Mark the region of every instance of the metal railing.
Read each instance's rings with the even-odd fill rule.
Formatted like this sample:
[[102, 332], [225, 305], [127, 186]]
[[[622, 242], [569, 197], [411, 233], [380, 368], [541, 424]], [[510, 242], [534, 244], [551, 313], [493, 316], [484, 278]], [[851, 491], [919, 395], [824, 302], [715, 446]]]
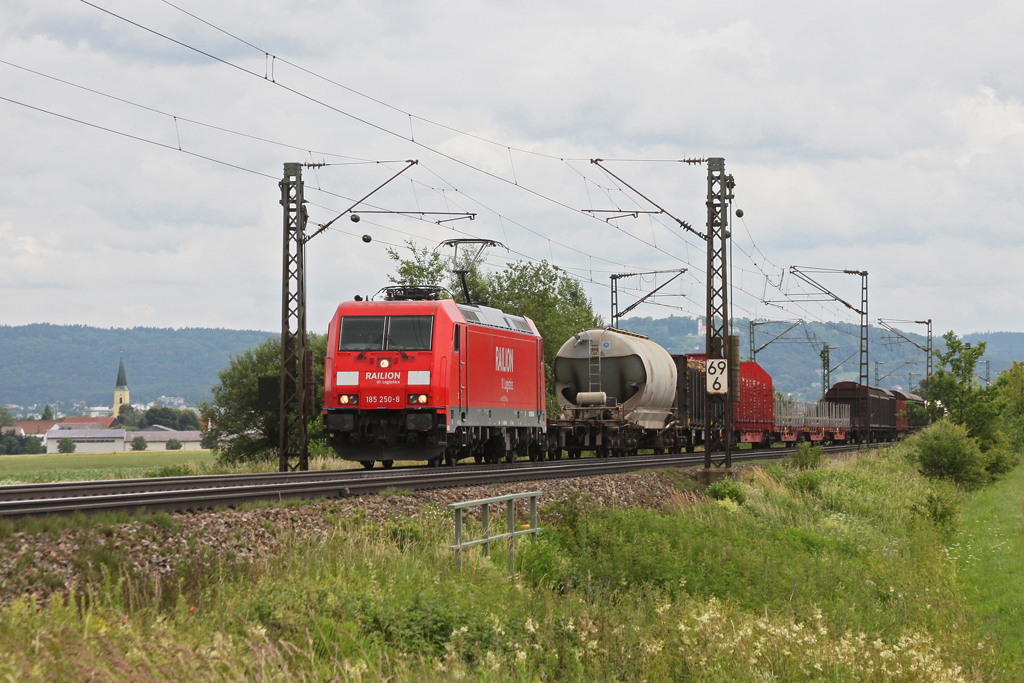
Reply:
[[[537, 525], [537, 500], [541, 492], [533, 491], [470, 501], [466, 502], [448, 504], [448, 508], [455, 511], [455, 544], [449, 547], [457, 552], [457, 566], [461, 571], [463, 549], [479, 545], [483, 545], [483, 556], [489, 556], [489, 549], [492, 542], [508, 539], [508, 569], [510, 574], [514, 574], [514, 537], [528, 534], [532, 535], [532, 540], [536, 542], [536, 535], [540, 530]], [[464, 509], [478, 506], [482, 507], [481, 522], [483, 538], [467, 542], [463, 541]], [[496, 535], [490, 535], [490, 505], [506, 502], [506, 520], [507, 532]], [[515, 531], [515, 500], [530, 497], [530, 528]]]

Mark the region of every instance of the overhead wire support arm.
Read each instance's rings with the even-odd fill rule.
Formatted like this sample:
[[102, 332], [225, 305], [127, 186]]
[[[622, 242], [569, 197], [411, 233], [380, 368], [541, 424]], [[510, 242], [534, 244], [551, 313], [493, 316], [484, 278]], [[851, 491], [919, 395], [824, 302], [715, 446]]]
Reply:
[[[796, 277], [816, 289], [820, 293], [794, 294], [787, 295], [793, 301], [798, 297], [804, 301], [835, 301], [842, 304], [860, 316], [860, 344], [859, 379], [861, 384], [867, 386], [869, 382], [869, 335], [868, 312], [868, 271], [822, 268], [799, 266], [791, 266], [789, 272]], [[837, 274], [858, 275], [861, 279], [861, 303], [859, 308], [846, 301], [810, 277], [810, 273], [819, 274]], [[827, 299], [813, 298], [824, 295]]]
[[452, 216], [451, 218], [439, 219], [433, 222], [440, 224], [440, 223], [463, 219], [475, 220], [477, 213], [465, 212], [448, 212], [426, 211], [382, 210], [360, 210], [357, 214], [390, 214], [420, 216], [430, 216], [439, 215]]
[[[795, 321], [781, 320], [751, 321], [750, 324], [751, 330], [750, 334], [751, 342], [752, 356], [751, 360], [756, 360], [756, 354], [761, 351], [769, 345], [778, 340], [794, 328], [804, 323], [804, 320], [800, 319]], [[791, 323], [787, 328], [767, 342], [760, 346], [755, 348], [754, 343], [754, 327], [757, 326], [778, 323], [782, 324], [787, 323]], [[797, 343], [817, 343], [809, 339], [807, 340], [791, 340]]]
[[351, 206], [337, 216], [326, 223], [319, 225], [317, 230], [304, 238], [306, 243], [329, 228], [335, 222], [347, 214], [351, 212], [364, 201], [408, 170], [420, 162], [417, 160], [406, 160], [407, 165], [383, 183], [357, 201]]
[[[662, 207], [615, 174], [602, 164], [603, 159], [591, 159], [591, 163], [596, 165], [604, 171], [627, 187], [639, 196], [659, 210], [658, 212], [642, 212], [645, 213], [661, 213], [675, 220], [680, 226], [704, 240], [708, 239], [707, 235], [696, 230], [687, 222], [674, 216]], [[704, 162], [704, 159], [694, 160], [683, 160], [687, 163], [695, 164]], [[627, 214], [634, 212], [627, 212]]]
[[[612, 306], [611, 317], [612, 326], [618, 329], [618, 323], [619, 319], [640, 305], [649, 298], [686, 272], [687, 268], [667, 271], [652, 271], [640, 273], [623, 273], [610, 275], [612, 296], [611, 301]], [[676, 273], [662, 284], [640, 298], [625, 309], [620, 312], [618, 310], [618, 280], [625, 277], [662, 274], [663, 273]]]

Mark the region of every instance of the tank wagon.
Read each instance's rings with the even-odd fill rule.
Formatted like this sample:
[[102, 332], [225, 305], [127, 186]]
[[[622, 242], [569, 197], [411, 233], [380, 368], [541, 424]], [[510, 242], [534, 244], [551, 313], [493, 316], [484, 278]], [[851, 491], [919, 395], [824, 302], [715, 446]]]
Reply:
[[[564, 450], [570, 457], [579, 457], [582, 451], [594, 450], [599, 457], [633, 454], [639, 449], [652, 449], [655, 453], [693, 451], [706, 440], [706, 358], [704, 354], [673, 355], [642, 335], [612, 328], [586, 330], [575, 335], [560, 348], [553, 369], [556, 396], [562, 410], [558, 417], [549, 421], [548, 438], [549, 457], [558, 458]], [[768, 446], [774, 441], [773, 390], [771, 378], [757, 363], [740, 363], [740, 400], [734, 404], [734, 442]]]
[[450, 299], [438, 299], [436, 289], [392, 288], [384, 301], [347, 301], [340, 304], [329, 326], [324, 385], [324, 424], [328, 444], [341, 458], [360, 462], [369, 469], [378, 459], [387, 468], [397, 459], [425, 460], [434, 465], [470, 457], [488, 463], [523, 456], [536, 457], [543, 447], [546, 424], [543, 341], [532, 320], [485, 306], [458, 304]]

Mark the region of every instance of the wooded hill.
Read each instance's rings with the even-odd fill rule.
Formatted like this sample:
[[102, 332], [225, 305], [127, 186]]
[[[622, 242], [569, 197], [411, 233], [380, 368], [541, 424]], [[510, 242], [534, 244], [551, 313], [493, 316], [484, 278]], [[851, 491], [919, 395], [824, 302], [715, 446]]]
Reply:
[[265, 340], [271, 333], [259, 331], [197, 328], [171, 329], [159, 328], [103, 329], [84, 326], [34, 324], [19, 327], [0, 326], [0, 404], [30, 405], [63, 402], [84, 401], [91, 405], [111, 405], [118, 370], [119, 354], [123, 352], [131, 400], [135, 403], [147, 403], [161, 396], [182, 397], [191, 404], [206, 397], [208, 389], [217, 382], [217, 372], [227, 364], [230, 356]]
[[[173, 329], [157, 328], [103, 329], [90, 327], [36, 324], [16, 327], [0, 326], [0, 404], [23, 405], [84, 401], [91, 405], [110, 405], [117, 374], [119, 352], [123, 352], [132, 402], [145, 403], [164, 396], [181, 396], [191, 404], [206, 397], [208, 389], [217, 382], [217, 372], [227, 364], [231, 355], [261, 342], [274, 333], [259, 331], [195, 328]], [[820, 344], [775, 342], [757, 354], [758, 361], [772, 374], [777, 390], [807, 399], [820, 396]], [[924, 372], [924, 353], [908, 344], [892, 345], [890, 333], [882, 328], [871, 327], [870, 376], [874, 382], [874, 360], [882, 361], [880, 375], [893, 374], [879, 382], [883, 387], [908, 386], [908, 372], [916, 372], [915, 384]], [[857, 378], [859, 331], [856, 325], [807, 323], [786, 333], [784, 340], [806, 340], [809, 335], [837, 348], [830, 351], [833, 366], [850, 357], [833, 375], [832, 381]], [[623, 320], [622, 327], [648, 336], [672, 353], [703, 352], [705, 339], [697, 336], [698, 318], [672, 316], [658, 319], [640, 317]], [[992, 380], [1014, 360], [1024, 360], [1024, 333], [999, 332], [967, 334], [962, 339], [974, 343], [986, 340]], [[784, 329], [785, 325], [757, 326], [755, 338], [759, 347]], [[734, 323], [741, 338], [741, 356], [749, 356], [749, 321], [741, 318]], [[905, 328], [906, 335], [923, 345], [925, 336]], [[935, 330], [937, 349], [942, 343], [942, 330]], [[562, 340], [547, 340], [547, 344], [561, 345]], [[979, 365], [978, 374], [984, 377], [984, 365]]]

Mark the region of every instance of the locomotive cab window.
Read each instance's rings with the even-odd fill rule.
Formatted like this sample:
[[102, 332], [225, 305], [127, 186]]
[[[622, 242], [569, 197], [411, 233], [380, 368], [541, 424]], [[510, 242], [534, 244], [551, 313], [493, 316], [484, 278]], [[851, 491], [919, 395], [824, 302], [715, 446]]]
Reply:
[[412, 351], [423, 351], [430, 350], [432, 346], [432, 330], [433, 316], [391, 316], [389, 320], [387, 338], [387, 348], [391, 350]]
[[339, 351], [377, 351], [382, 350], [384, 341], [385, 316], [346, 316], [341, 319], [339, 338]]

